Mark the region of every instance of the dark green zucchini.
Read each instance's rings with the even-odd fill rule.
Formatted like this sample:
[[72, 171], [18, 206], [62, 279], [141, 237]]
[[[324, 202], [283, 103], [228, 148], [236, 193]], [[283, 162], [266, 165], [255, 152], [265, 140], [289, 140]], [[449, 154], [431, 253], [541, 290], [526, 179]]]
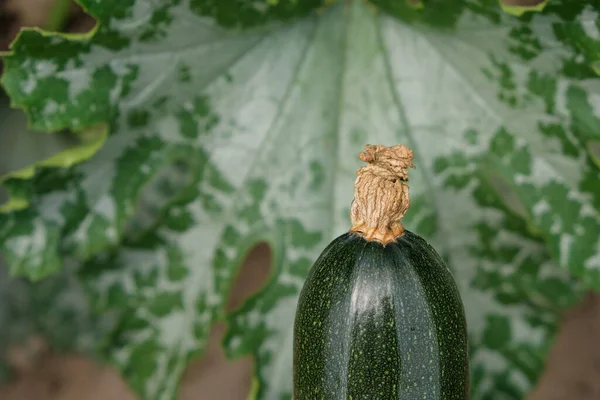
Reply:
[[[466, 400], [469, 395], [468, 345], [464, 309], [457, 287], [447, 266], [439, 255], [423, 238], [403, 228], [399, 221], [408, 207], [407, 167], [412, 166], [412, 152], [402, 145], [392, 147], [366, 146], [367, 153], [360, 156], [370, 165], [359, 169], [352, 209], [352, 229], [331, 242], [313, 265], [301, 292], [295, 318], [293, 371], [295, 400], [337, 399]], [[376, 204], [387, 197], [387, 204]]]

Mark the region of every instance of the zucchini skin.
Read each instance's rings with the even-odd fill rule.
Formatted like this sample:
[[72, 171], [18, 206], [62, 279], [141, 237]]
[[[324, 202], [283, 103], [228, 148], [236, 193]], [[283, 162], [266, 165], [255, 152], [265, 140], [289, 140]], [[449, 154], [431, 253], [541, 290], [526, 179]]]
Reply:
[[293, 375], [295, 400], [337, 399], [426, 400], [464, 400], [469, 398], [469, 372], [467, 330], [464, 309], [457, 286], [446, 264], [435, 250], [421, 237], [406, 230], [404, 235], [386, 245], [365, 239], [357, 234], [348, 232], [333, 240], [322, 253], [313, 266], [301, 291], [294, 324]]

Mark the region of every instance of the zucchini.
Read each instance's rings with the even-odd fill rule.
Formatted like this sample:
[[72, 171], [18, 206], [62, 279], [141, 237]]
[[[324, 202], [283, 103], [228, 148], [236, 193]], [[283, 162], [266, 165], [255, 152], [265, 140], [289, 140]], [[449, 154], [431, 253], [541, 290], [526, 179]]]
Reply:
[[293, 374], [294, 400], [337, 399], [466, 400], [469, 395], [469, 374], [467, 330], [463, 304], [456, 284], [446, 264], [433, 247], [417, 234], [404, 229], [400, 221], [409, 207], [408, 190], [408, 168], [413, 167], [411, 150], [402, 145], [389, 147], [367, 145], [359, 157], [369, 164], [358, 170], [351, 210], [352, 229], [332, 241], [324, 250], [312, 267], [301, 291], [294, 322]]

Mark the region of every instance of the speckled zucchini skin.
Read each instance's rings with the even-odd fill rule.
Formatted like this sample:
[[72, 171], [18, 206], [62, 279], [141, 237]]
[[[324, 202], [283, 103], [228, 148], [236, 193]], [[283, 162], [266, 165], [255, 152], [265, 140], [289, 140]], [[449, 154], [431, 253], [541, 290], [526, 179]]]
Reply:
[[447, 266], [435, 250], [422, 238], [407, 230], [397, 241], [385, 245], [367, 240], [353, 233], [346, 233], [338, 237], [325, 249], [312, 268], [301, 292], [296, 314], [294, 330], [294, 400], [338, 399], [367, 400], [466, 400], [469, 395], [469, 377], [467, 331], [463, 305], [455, 282]]

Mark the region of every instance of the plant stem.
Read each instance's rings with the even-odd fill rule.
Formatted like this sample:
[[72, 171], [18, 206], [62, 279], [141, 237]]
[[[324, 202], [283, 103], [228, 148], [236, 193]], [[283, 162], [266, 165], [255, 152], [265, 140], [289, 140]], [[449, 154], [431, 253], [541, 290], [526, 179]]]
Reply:
[[410, 204], [408, 185], [408, 168], [413, 168], [413, 151], [401, 144], [389, 147], [381, 145], [365, 145], [365, 152], [360, 154], [360, 159], [368, 164], [358, 169], [354, 190], [354, 198], [350, 210], [352, 225], [350, 231], [358, 234], [367, 240], [374, 240], [385, 244], [395, 241], [397, 237], [401, 236], [405, 233], [401, 221]]
[[54, 32], [57, 32], [63, 29], [68, 17], [70, 13], [71, 8], [73, 4], [73, 0], [55, 0], [50, 10], [48, 18], [46, 22], [43, 27], [46, 30]]

